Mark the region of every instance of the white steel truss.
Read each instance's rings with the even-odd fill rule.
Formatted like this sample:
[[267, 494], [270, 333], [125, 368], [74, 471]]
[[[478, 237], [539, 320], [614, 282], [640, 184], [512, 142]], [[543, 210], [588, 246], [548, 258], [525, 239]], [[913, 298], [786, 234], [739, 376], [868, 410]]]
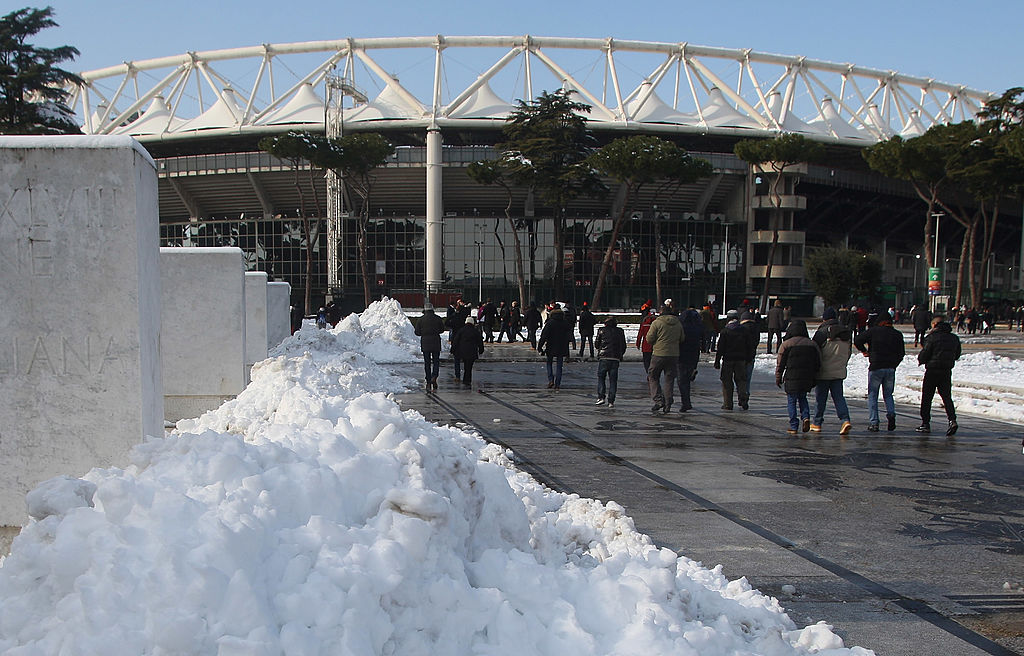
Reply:
[[[896, 134], [913, 137], [935, 124], [972, 119], [993, 93], [887, 71], [797, 57], [679, 43], [524, 36], [439, 36], [376, 38], [280, 44], [200, 52], [126, 63], [80, 74], [84, 83], [72, 89], [72, 102], [87, 134], [129, 134], [144, 142], [224, 135], [274, 133], [290, 128], [324, 132], [327, 85], [342, 70], [351, 107], [344, 108], [344, 130], [415, 128], [427, 129], [493, 127], [503, 122], [518, 100], [532, 98], [539, 89], [568, 89], [593, 108], [588, 117], [592, 129], [764, 136], [795, 131], [819, 141], [866, 145]], [[398, 65], [414, 71], [402, 81], [387, 68]]]

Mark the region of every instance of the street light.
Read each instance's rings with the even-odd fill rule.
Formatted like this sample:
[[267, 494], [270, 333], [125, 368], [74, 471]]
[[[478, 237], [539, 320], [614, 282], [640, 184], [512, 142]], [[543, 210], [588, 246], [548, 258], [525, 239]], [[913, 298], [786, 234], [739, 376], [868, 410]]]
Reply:
[[914, 275], [913, 291], [914, 299], [914, 304], [916, 304], [916, 298], [918, 279], [919, 260], [921, 259], [921, 254], [915, 254]]

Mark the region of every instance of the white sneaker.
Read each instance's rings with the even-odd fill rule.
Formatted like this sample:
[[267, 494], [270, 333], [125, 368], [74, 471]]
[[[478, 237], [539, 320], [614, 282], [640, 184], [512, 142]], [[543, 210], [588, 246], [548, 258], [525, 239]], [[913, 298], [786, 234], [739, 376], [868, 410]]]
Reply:
[[607, 405], [608, 408], [610, 409], [614, 408], [614, 404], [612, 402], [608, 402]]
[[605, 403], [605, 399], [602, 398], [597, 400], [594, 405], [599, 406], [604, 405]]

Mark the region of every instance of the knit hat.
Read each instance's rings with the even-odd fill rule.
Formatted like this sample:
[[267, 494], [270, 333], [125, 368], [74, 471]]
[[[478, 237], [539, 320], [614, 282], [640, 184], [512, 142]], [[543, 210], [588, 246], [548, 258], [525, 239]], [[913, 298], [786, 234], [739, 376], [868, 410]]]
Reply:
[[824, 311], [822, 316], [823, 320], [835, 319], [837, 316], [836, 310], [831, 307], [827, 307]]
[[739, 313], [736, 309], [732, 309], [728, 311], [726, 315], [727, 319], [731, 320], [738, 319], [739, 317]]
[[470, 316], [466, 318], [466, 324], [471, 325], [475, 325], [476, 321], [474, 317]]
[[423, 308], [425, 310], [433, 310], [434, 308], [433, 304], [429, 302], [425, 302]]
[[744, 311], [740, 317], [741, 322], [754, 321], [754, 315], [749, 311]]

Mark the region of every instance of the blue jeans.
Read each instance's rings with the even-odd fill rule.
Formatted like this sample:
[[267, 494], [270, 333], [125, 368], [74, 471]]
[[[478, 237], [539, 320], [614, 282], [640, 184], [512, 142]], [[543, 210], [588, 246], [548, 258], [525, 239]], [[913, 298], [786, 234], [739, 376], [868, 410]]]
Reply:
[[[606, 399], [610, 403], [614, 403], [616, 396], [618, 372], [620, 361], [611, 359], [600, 359], [598, 365], [598, 388], [597, 393], [599, 399]], [[607, 390], [606, 389], [606, 378], [608, 379]]]
[[879, 425], [878, 400], [879, 386], [881, 388], [887, 416], [895, 415], [895, 406], [893, 396], [893, 392], [895, 384], [895, 368], [887, 369], [870, 370], [868, 378], [868, 393], [869, 425]]
[[845, 399], [842, 379], [837, 380], [826, 380], [818, 381], [815, 388], [815, 394], [816, 406], [812, 423], [818, 426], [822, 424], [828, 397], [831, 395], [839, 421], [850, 421], [848, 405]]
[[[548, 354], [546, 360], [546, 370], [549, 383], [550, 382], [554, 382], [555, 387], [560, 387], [563, 368], [564, 356], [555, 356]], [[556, 364], [553, 371], [553, 361]]]
[[424, 360], [425, 375], [428, 382], [438, 377], [440, 364], [440, 351], [431, 351], [427, 352], [423, 352]]
[[[809, 419], [810, 415], [809, 405], [806, 392], [802, 393], [787, 393], [787, 404], [790, 424], [790, 428], [794, 430], [798, 430], [802, 419]], [[798, 405], [799, 407], [799, 417], [798, 414]]]

